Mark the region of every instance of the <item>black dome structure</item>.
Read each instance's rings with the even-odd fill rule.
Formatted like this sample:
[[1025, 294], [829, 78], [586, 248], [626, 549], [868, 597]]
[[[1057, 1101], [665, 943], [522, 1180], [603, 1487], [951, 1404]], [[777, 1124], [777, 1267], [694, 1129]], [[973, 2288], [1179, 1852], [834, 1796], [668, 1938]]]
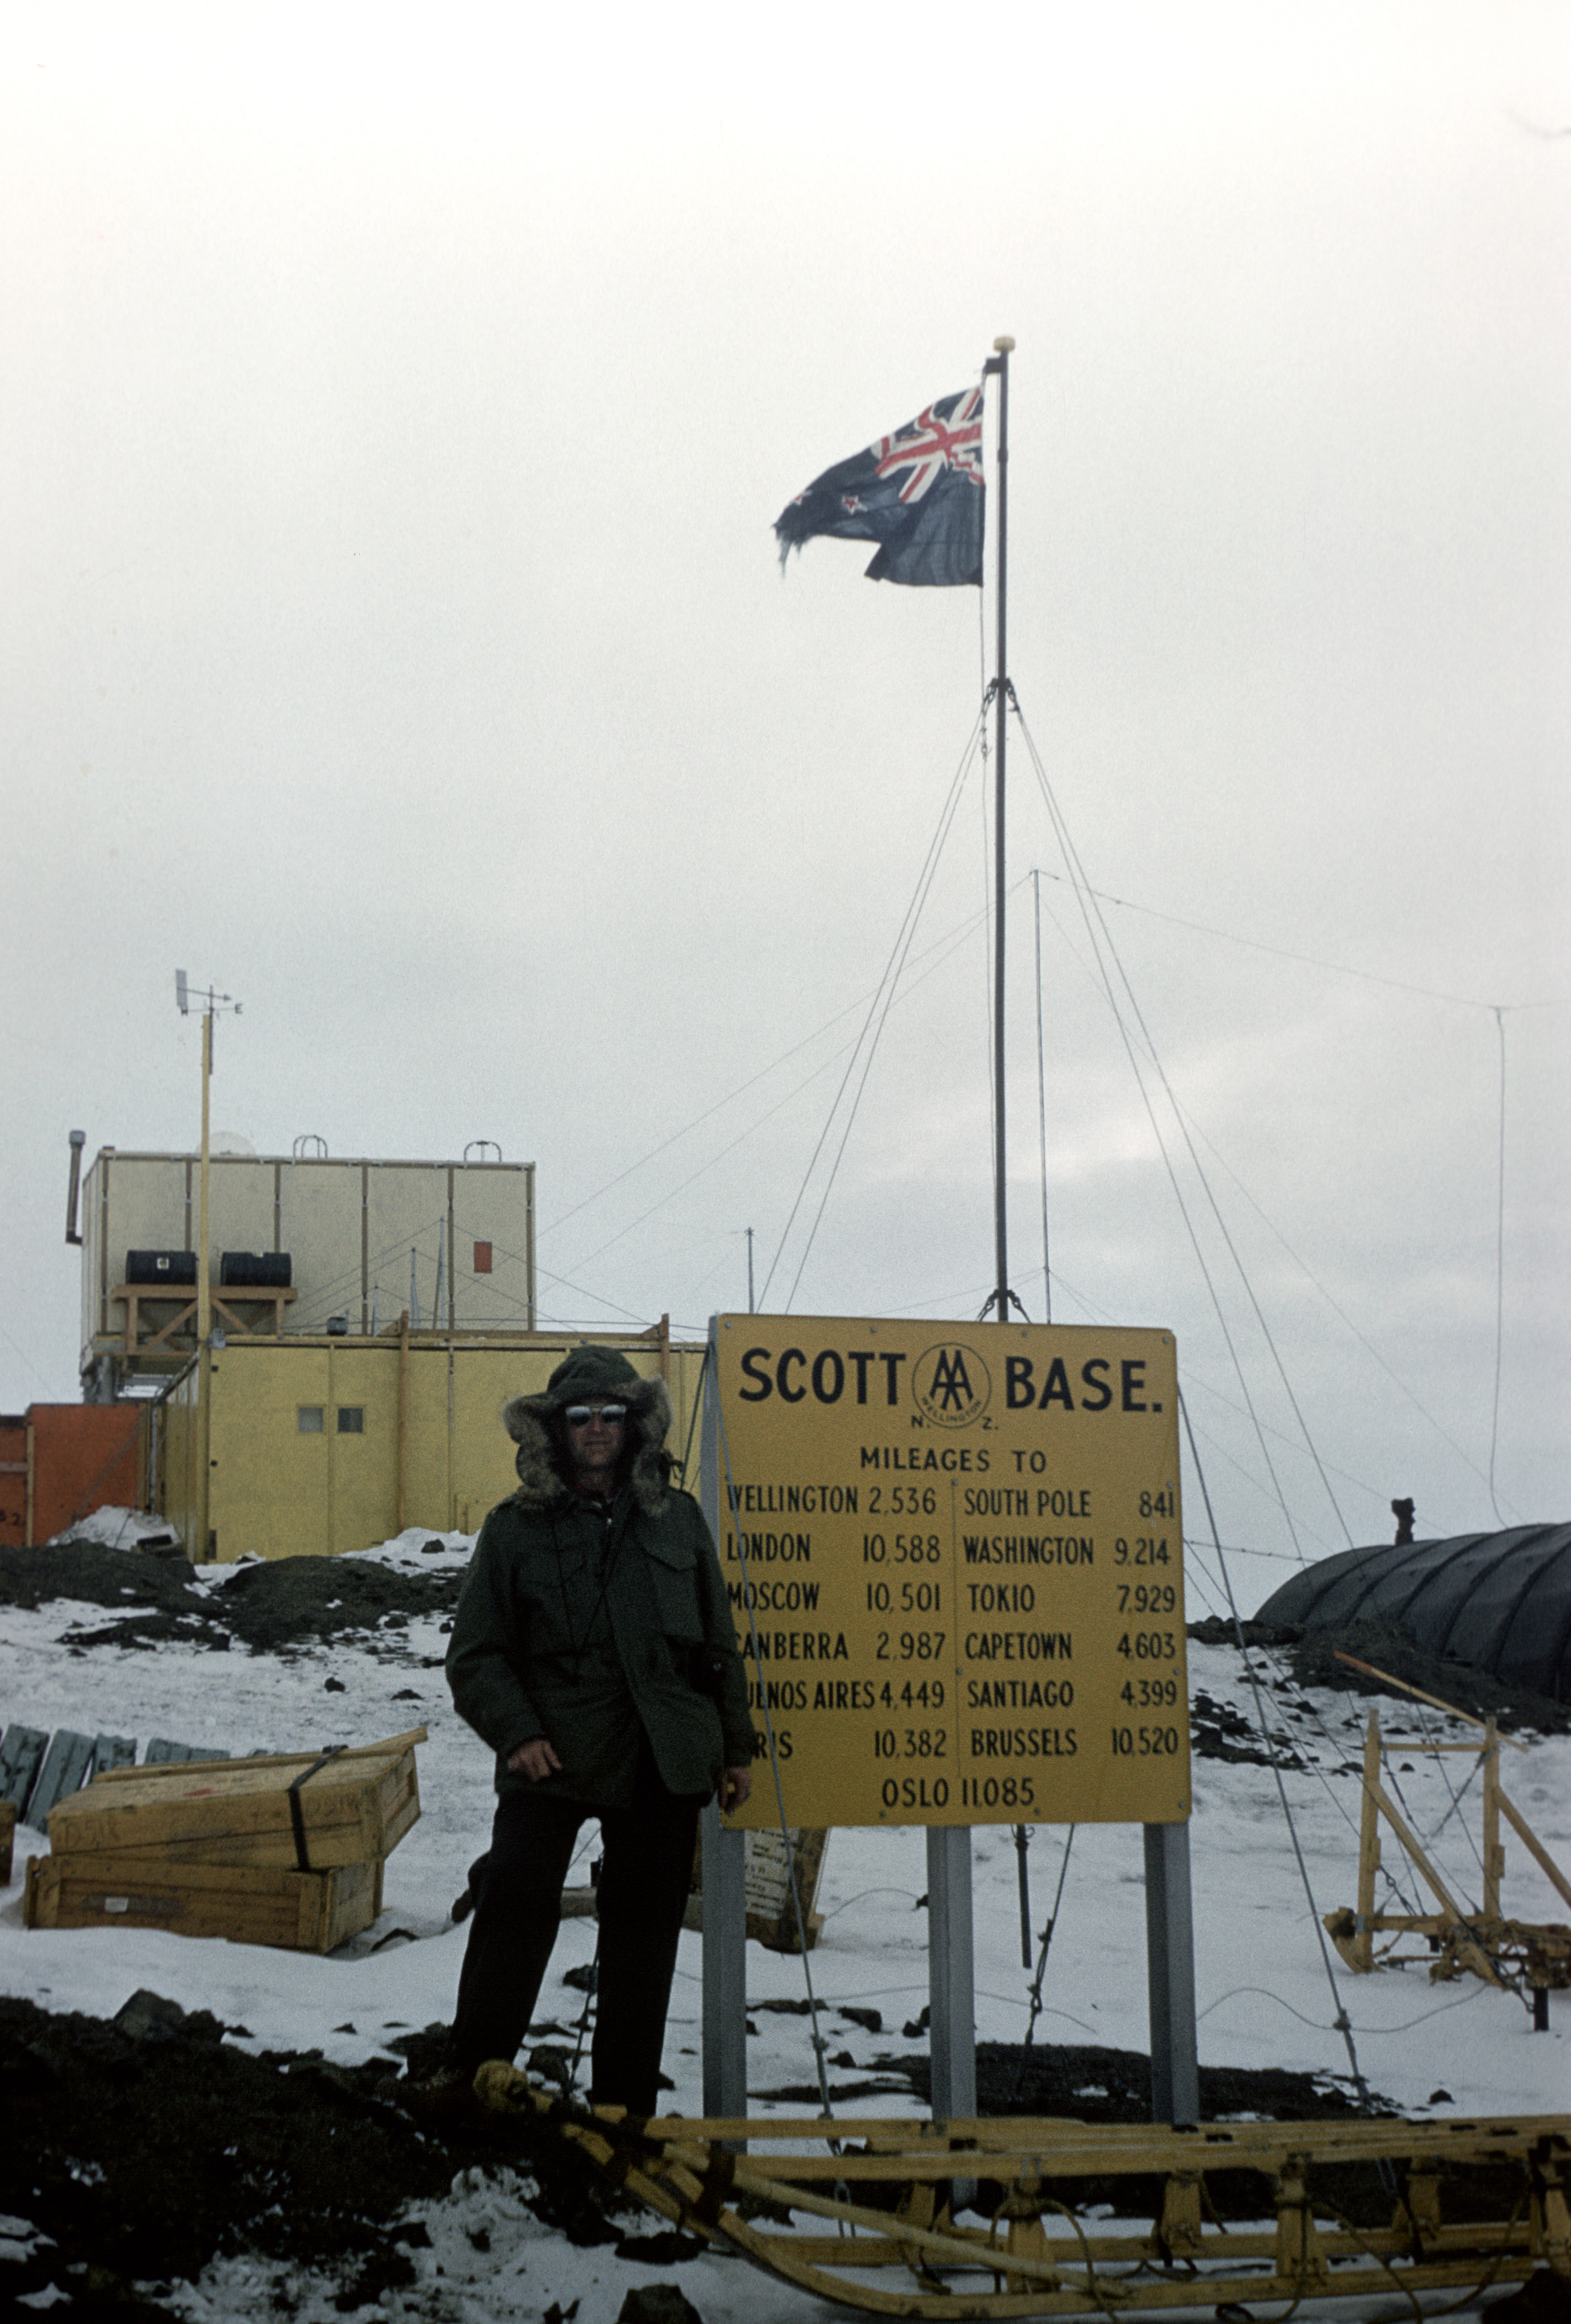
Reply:
[[1356, 1548], [1324, 1559], [1282, 1585], [1259, 1608], [1254, 1619], [1270, 1626], [1298, 1626], [1308, 1631], [1340, 1630], [1359, 1623], [1382, 1624], [1399, 1630], [1427, 1653], [1487, 1671], [1502, 1683], [1571, 1704], [1571, 1524], [1531, 1526], [1409, 1544]]

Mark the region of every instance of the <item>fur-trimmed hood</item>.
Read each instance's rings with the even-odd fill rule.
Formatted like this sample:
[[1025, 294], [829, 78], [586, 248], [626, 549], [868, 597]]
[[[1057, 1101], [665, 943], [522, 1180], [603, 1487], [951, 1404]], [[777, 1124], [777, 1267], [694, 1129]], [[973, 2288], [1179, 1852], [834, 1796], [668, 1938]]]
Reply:
[[640, 1377], [619, 1350], [586, 1346], [574, 1351], [553, 1374], [544, 1392], [510, 1398], [501, 1409], [502, 1423], [518, 1446], [515, 1462], [520, 1482], [511, 1499], [525, 1509], [544, 1509], [568, 1498], [570, 1489], [560, 1466], [550, 1425], [554, 1415], [591, 1397], [626, 1402], [629, 1428], [636, 1441], [629, 1480], [636, 1501], [648, 1515], [657, 1512], [666, 1499], [671, 1462], [663, 1446], [672, 1421], [672, 1407], [665, 1383], [658, 1376]]

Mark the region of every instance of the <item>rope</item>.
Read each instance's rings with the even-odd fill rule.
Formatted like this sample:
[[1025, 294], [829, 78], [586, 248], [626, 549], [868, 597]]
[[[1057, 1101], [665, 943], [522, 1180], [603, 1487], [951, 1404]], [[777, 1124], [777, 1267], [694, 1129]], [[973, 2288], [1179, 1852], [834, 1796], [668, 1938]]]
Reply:
[[[1209, 1139], [1190, 1119], [1194, 1130], [1266, 1230], [1302, 1273], [1328, 1308], [1457, 1459], [1482, 1481], [1487, 1482], [1486, 1473], [1436, 1416], [1429, 1411], [1366, 1333], [1346, 1312], [1315, 1271], [1285, 1236]], [[1338, 1472], [1351, 1483], [1362, 1482], [1338, 1469]], [[1374, 1487], [1365, 1485], [1363, 1489], [1379, 1497]]]
[[300, 1795], [301, 1787], [314, 1775], [349, 1748], [342, 1743], [330, 1747], [300, 1773], [288, 1786], [288, 1797], [298, 1868], [304, 1873], [311, 1870]]
[[[1369, 2038], [1379, 2038], [1403, 2034], [1435, 2018], [1468, 2006], [1484, 1996], [1488, 1988], [1481, 1983], [1475, 1983], [1457, 1997], [1392, 2026], [1367, 2025], [1352, 2030]], [[1242, 1995], [1253, 1995], [1270, 1999], [1301, 2024], [1323, 2031], [1323, 2022], [1309, 2016], [1272, 1989], [1253, 1985], [1243, 1985], [1217, 1997], [1198, 2014], [1198, 2023], [1231, 2000]], [[1324, 2078], [1339, 2082], [1348, 2078], [1327, 2072]]]
[[[821, 1131], [758, 1297], [762, 1308], [813, 1173], [863, 1049], [872, 1038], [851, 1111], [852, 1120], [888, 1008], [937, 867], [985, 722], [985, 715], [978, 712], [954, 775], [913, 893], [842, 1079]], [[809, 1238], [809, 1250], [829, 1195], [827, 1186]], [[850, 1126], [850, 1120], [839, 1151], [842, 1154]], [[799, 1282], [806, 1251], [796, 1272]]]
[[[1505, 1082], [1505, 1033], [1502, 1016], [1514, 1007], [1551, 1006], [1555, 1003], [1497, 1004], [1436, 991], [1337, 964], [1328, 963], [1244, 938], [1143, 906], [1095, 889], [1084, 883], [1084, 895], [1099, 903], [1106, 903], [1256, 949], [1297, 961], [1334, 973], [1364, 978], [1367, 981], [1392, 985], [1397, 989], [1494, 1014], [1499, 1028], [1501, 1054], [1500, 1157], [1497, 1177], [1497, 1292], [1495, 1406], [1494, 1419], [1497, 1426], [1501, 1376], [1503, 1263], [1503, 1204]], [[1493, 1464], [1494, 1443], [1492, 1433], [1492, 1464], [1488, 1472], [1455, 1440], [1441, 1423], [1431, 1414], [1367, 1336], [1341, 1306], [1309, 1265], [1295, 1250], [1216, 1148], [1169, 1089], [1167, 1093], [1176, 1114], [1188, 1121], [1272, 1235], [1298, 1266], [1340, 1322], [1353, 1334], [1409, 1401], [1461, 1461], [1490, 1490], [1497, 1523], [1502, 1526], [1507, 1522], [1494, 1496]], [[1070, 851], [1059, 811], [1047, 790], [1045, 775], [1038, 769], [1038, 777], [1067, 858]], [[1060, 874], [1043, 871], [1040, 875], [1058, 884], [1070, 885], [1081, 904], [1082, 916], [1087, 917], [1079, 883], [1084, 879], [1077, 862], [1074, 868], [1079, 878], [1067, 881]], [[1022, 728], [1029, 749], [1034, 750], [1022, 715]], [[1110, 951], [1114, 949], [1100, 912], [1097, 916], [1107, 936]], [[1315, 1447], [1305, 1434], [1311, 1457], [1315, 1457]], [[1090, 936], [1095, 952], [1095, 934]], [[1120, 963], [1119, 973], [1125, 975]]]
[[593, 1250], [574, 1262], [576, 1270], [585, 1268], [687, 1189], [792, 1102], [829, 1070], [843, 1049], [836, 1052], [812, 1070], [763, 1113], [759, 1115], [674, 1186], [668, 1187], [652, 1204]]
[[[1283, 1381], [1308, 1447], [1318, 1467], [1318, 1458], [1243, 1263], [1199, 1160], [1104, 917], [1090, 910], [1086, 899], [1093, 895], [1034, 742], [1016, 705], [1016, 712], [1049, 815], [1077, 883], [1076, 891], [1104, 989], [1187, 1232], [1250, 1415], [1284, 1522], [1305, 1563], [1293, 1519], [1249, 1392], [1246, 1376], [1196, 1227], [1178, 1180], [1122, 1009], [1102, 955], [1104, 945], [1117, 972], [1149, 1059], [1174, 1115], [1220, 1235], [1236, 1269]], [[1352, 1536], [1322, 1471], [1322, 1480], [1351, 1546]]]
[[[822, 1038], [875, 996], [863, 995], [835, 1012], [811, 1033], [794, 1043], [767, 1064], [657, 1144], [600, 1186], [540, 1230], [542, 1238], [602, 1198], [607, 1194], [736, 1101]], [[928, 961], [933, 953], [942, 954], [944, 948], [964, 941], [983, 920], [985, 912], [973, 912], [955, 929], [936, 939], [919, 957]], [[760, 1118], [752, 1127], [758, 1128], [777, 1108]], [[844, 1052], [838, 1050], [833, 1053], [837, 1057]], [[798, 1089], [809, 1085], [805, 1083], [798, 1084]], [[932, 964], [942, 965], [942, 959]], [[932, 973], [931, 967], [923, 973]]]
[[[1381, 984], [1426, 999], [1498, 1014], [1501, 1009], [1554, 1007], [1555, 1001], [1511, 1004], [1498, 1004], [1467, 996], [1460, 996], [1341, 963], [1332, 963], [1287, 948], [1237, 935], [1093, 888], [1089, 891], [1098, 901], [1229, 943], [1334, 973]], [[1048, 871], [1042, 875], [1059, 884], [1074, 884]]]

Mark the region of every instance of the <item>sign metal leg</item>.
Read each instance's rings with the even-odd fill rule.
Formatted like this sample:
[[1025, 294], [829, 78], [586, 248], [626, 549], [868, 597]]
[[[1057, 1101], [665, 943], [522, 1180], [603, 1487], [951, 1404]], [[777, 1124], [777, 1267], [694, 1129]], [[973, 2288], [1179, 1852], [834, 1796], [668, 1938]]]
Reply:
[[976, 2112], [973, 1941], [970, 1829], [932, 1826], [927, 1831], [932, 2111], [935, 2120], [974, 2117]]
[[703, 1814], [703, 2077], [704, 2114], [709, 2117], [739, 2118], [747, 2113], [746, 2040], [745, 1832], [724, 1829], [717, 1805], [712, 1803]]
[[[971, 1839], [969, 1827], [928, 1827], [926, 1837], [928, 1883], [931, 2068], [931, 2107], [934, 2121], [974, 2118], [977, 2114]], [[956, 2213], [975, 2199], [975, 2181], [957, 2179], [950, 2183], [949, 2200]]]
[[1199, 2119], [1189, 1825], [1179, 1822], [1144, 1826], [1146, 1906], [1153, 2120], [1178, 2127], [1193, 2127]]

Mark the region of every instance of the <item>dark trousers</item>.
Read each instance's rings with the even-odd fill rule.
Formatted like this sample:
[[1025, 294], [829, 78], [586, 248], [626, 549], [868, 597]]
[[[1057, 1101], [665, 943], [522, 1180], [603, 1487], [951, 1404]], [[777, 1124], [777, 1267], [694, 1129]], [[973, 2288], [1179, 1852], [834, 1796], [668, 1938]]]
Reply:
[[461, 1978], [451, 2048], [454, 2065], [468, 2075], [488, 2059], [513, 2060], [531, 2020], [560, 1923], [560, 1896], [579, 1830], [592, 1817], [601, 1823], [604, 1857], [598, 1891], [600, 1934], [598, 1988], [592, 2055], [591, 2104], [619, 2105], [644, 2116], [656, 2112], [659, 2066], [681, 1924], [690, 1887], [700, 1798], [673, 1794], [663, 1786], [647, 1746], [641, 1750], [633, 1805], [624, 1810], [594, 1810], [547, 1791], [504, 1794], [498, 1801], [489, 1856], [471, 1873], [474, 1908]]

